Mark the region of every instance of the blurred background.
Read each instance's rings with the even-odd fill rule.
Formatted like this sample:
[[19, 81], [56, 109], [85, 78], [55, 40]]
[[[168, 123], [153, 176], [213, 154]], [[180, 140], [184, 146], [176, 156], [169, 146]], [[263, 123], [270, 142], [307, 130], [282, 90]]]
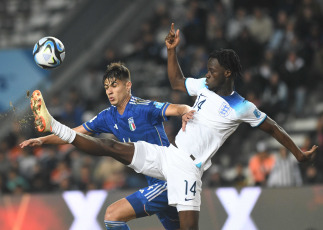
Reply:
[[[313, 144], [320, 145], [315, 162], [307, 164], [298, 164], [292, 155], [270, 136], [243, 123], [220, 149], [213, 159], [213, 166], [204, 174], [203, 183], [204, 188], [257, 186], [268, 187], [288, 187], [318, 185], [323, 183], [323, 13], [323, 0], [277, 0], [267, 1], [245, 0], [164, 0], [160, 1], [144, 0], [104, 0], [0, 0], [0, 194], [50, 193], [74, 190], [88, 191], [96, 189], [115, 190], [137, 189], [146, 185], [145, 178], [112, 159], [88, 156], [69, 145], [59, 146], [45, 145], [41, 147], [20, 149], [18, 144], [27, 139], [40, 136], [35, 130], [29, 104], [30, 93], [35, 89], [41, 89], [51, 114], [59, 121], [71, 127], [76, 127], [89, 120], [99, 112], [109, 106], [102, 84], [102, 76], [107, 65], [114, 61], [123, 61], [130, 70], [133, 84], [132, 94], [147, 99], [192, 105], [195, 99], [171, 90], [167, 76], [166, 50], [164, 40], [173, 21], [181, 33], [181, 44], [177, 51], [180, 64], [186, 77], [199, 78], [205, 76], [208, 55], [213, 49], [226, 48], [234, 49], [240, 57], [243, 67], [243, 76], [236, 80], [235, 90], [279, 123], [303, 150], [308, 150]], [[57, 69], [50, 71], [40, 69], [33, 61], [32, 47], [43, 36], [55, 36], [65, 44], [66, 56], [63, 64]], [[181, 126], [180, 120], [173, 118], [164, 124], [171, 143]]]

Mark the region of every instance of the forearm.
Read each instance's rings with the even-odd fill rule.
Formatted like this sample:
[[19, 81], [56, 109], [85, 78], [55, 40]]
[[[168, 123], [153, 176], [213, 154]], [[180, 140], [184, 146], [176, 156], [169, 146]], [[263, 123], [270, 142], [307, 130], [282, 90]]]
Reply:
[[168, 56], [167, 66], [168, 76], [172, 89], [179, 90], [183, 90], [182, 86], [185, 79], [179, 64], [178, 61], [176, 53], [176, 49], [175, 48], [173, 49], [169, 49], [167, 50]]
[[170, 104], [167, 108], [165, 112], [165, 115], [168, 116], [182, 116], [192, 110], [192, 108], [190, 106], [182, 104]]
[[299, 162], [301, 162], [305, 160], [305, 156], [303, 152], [295, 143], [282, 127], [280, 127], [276, 122], [276, 127], [271, 134], [274, 138], [291, 152]]
[[182, 116], [192, 110], [192, 108], [190, 106], [186, 105], [178, 105], [178, 109], [177, 110], [178, 116]]

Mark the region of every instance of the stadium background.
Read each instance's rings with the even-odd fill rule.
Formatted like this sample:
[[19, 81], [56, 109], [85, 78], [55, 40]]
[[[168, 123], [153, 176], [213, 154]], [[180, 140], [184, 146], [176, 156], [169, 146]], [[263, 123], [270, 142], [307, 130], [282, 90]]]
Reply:
[[[126, 191], [145, 186], [144, 177], [135, 173], [111, 159], [89, 157], [68, 145], [21, 149], [17, 146], [22, 140], [39, 136], [35, 131], [29, 106], [29, 93], [36, 89], [42, 90], [50, 112], [60, 121], [72, 127], [82, 124], [109, 105], [101, 84], [101, 77], [107, 64], [113, 61], [122, 61], [129, 67], [132, 77], [134, 95], [153, 100], [192, 104], [193, 100], [180, 93], [171, 91], [166, 74], [166, 54], [164, 39], [173, 21], [181, 31], [181, 46], [178, 51], [179, 60], [185, 75], [197, 78], [205, 75], [208, 53], [215, 48], [233, 48], [240, 56], [244, 72], [243, 77], [236, 82], [237, 91], [272, 117], [289, 132], [299, 146], [306, 149], [313, 144], [320, 145], [315, 163], [298, 165], [302, 182], [286, 185], [282, 188], [269, 188], [266, 178], [259, 182], [255, 181], [249, 169], [251, 158], [266, 150], [270, 156], [279, 154], [279, 144], [262, 132], [242, 124], [213, 158], [214, 165], [206, 173], [203, 180], [205, 190], [213, 192], [220, 187], [238, 187], [260, 185], [264, 191], [277, 191], [277, 197], [268, 194], [265, 205], [278, 198], [283, 190], [293, 195], [295, 191], [304, 190], [314, 206], [294, 206], [288, 202], [291, 214], [285, 214], [286, 222], [298, 210], [322, 209], [323, 158], [322, 148], [323, 138], [323, 103], [322, 99], [323, 81], [323, 34], [322, 25], [323, 0], [299, 0], [265, 1], [243, 0], [235, 1], [187, 0], [165, 1], [137, 0], [107, 1], [93, 0], [0, 0], [0, 9], [0, 177], [1, 209], [8, 213], [12, 207], [8, 203], [12, 198], [22, 202], [26, 194], [60, 197], [63, 192], [79, 190], [85, 192], [96, 190], [115, 191]], [[66, 58], [62, 66], [53, 71], [43, 71], [34, 64], [31, 53], [34, 43], [42, 37], [48, 35], [57, 37], [65, 44]], [[181, 123], [178, 119], [172, 118], [165, 126], [169, 138], [172, 142]], [[308, 220], [311, 224], [290, 229], [318, 229], [323, 225], [320, 219]], [[275, 72], [279, 77], [279, 87], [274, 85], [272, 76]], [[1, 215], [11, 230], [15, 227], [7, 218]], [[270, 215], [277, 210], [273, 209], [264, 215]], [[102, 226], [102, 214], [98, 220]], [[260, 222], [254, 221], [260, 230]], [[11, 209], [12, 214], [20, 211]], [[28, 225], [24, 218], [21, 223]]]

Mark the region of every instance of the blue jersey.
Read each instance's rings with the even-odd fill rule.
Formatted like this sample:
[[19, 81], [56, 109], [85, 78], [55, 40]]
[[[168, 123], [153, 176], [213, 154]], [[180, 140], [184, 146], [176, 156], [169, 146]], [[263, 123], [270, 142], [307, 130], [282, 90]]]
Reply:
[[[121, 116], [114, 105], [102, 111], [95, 117], [91, 120], [83, 124], [83, 127], [89, 132], [98, 134], [101, 133], [113, 133], [120, 141], [127, 142], [145, 141], [149, 143], [156, 144], [162, 146], [168, 146], [169, 142], [163, 126], [163, 122], [169, 119], [165, 116], [165, 112], [170, 103], [163, 103], [147, 100], [145, 100], [132, 96], [125, 109], [124, 113]], [[146, 176], [149, 186], [160, 181], [160, 180]]]

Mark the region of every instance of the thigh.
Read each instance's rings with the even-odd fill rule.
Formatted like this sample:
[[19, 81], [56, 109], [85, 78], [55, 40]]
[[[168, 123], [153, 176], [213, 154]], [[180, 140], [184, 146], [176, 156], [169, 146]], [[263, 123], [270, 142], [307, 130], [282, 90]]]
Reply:
[[[201, 179], [203, 173], [202, 169], [197, 167], [194, 163], [191, 158], [184, 154], [179, 152], [173, 151], [172, 155], [169, 154], [168, 161], [167, 181], [168, 185], [168, 196], [169, 204], [177, 207], [177, 211], [188, 210], [192, 210], [199, 211], [199, 209], [201, 202], [202, 180]], [[180, 208], [177, 206], [181, 206]]]
[[130, 165], [128, 165], [129, 167], [133, 169], [138, 173], [144, 174], [144, 175], [148, 176], [162, 180], [166, 179], [164, 171], [165, 168], [167, 168], [167, 165], [165, 165], [165, 157], [167, 149], [167, 147], [161, 146], [156, 145], [141, 141], [137, 141], [139, 142], [134, 142], [134, 144], [135, 150], [133, 159]]
[[150, 216], [156, 214], [166, 230], [174, 230], [179, 229], [179, 217], [176, 208], [168, 205], [167, 188], [167, 183], [163, 181], [157, 183], [141, 189], [138, 191], [126, 197], [126, 198], [132, 206], [135, 211], [137, 219], [138, 218], [146, 216]]

